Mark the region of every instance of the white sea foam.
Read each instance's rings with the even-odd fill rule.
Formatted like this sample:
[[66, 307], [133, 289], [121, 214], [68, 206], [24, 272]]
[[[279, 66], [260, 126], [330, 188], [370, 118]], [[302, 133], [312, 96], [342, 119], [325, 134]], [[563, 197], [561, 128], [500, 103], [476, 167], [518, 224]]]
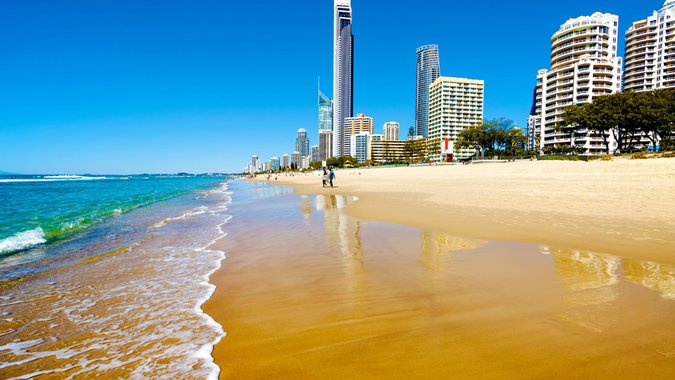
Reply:
[[72, 181], [101, 180], [112, 179], [107, 177], [93, 177], [85, 176], [63, 175], [57, 176], [45, 176], [41, 178], [18, 178], [8, 179], [0, 179], [0, 182], [43, 182], [66, 181]]
[[32, 246], [38, 245], [46, 242], [44, 232], [39, 226], [37, 229], [20, 232], [10, 237], [0, 240], [0, 253], [8, 253], [28, 248]]
[[[23, 342], [13, 340], [8, 347], [0, 347], [26, 358], [18, 362], [0, 363], [3, 367], [11, 367], [16, 380], [67, 372], [73, 378], [90, 376], [94, 373], [123, 368], [129, 369], [128, 379], [144, 379], [149, 372], [160, 378], [183, 379], [217, 379], [220, 372], [212, 357], [213, 348], [226, 334], [222, 326], [202, 311], [202, 305], [215, 293], [216, 287], [209, 282], [212, 274], [220, 268], [226, 253], [208, 249], [213, 243], [226, 236], [222, 228], [232, 217], [222, 212], [222, 201], [231, 202], [226, 186], [213, 194], [214, 198], [207, 207], [200, 207], [180, 212], [179, 216], [165, 215], [161, 222], [167, 231], [154, 231], [147, 238], [134, 243], [134, 248], [65, 272], [57, 282], [45, 282], [39, 292], [14, 294], [0, 300], [0, 308], [19, 317], [21, 310], [30, 310], [36, 316], [25, 326]], [[39, 364], [43, 359], [59, 364], [47, 370]], [[15, 301], [30, 303], [30, 309], [21, 309]], [[56, 340], [62, 341], [58, 348], [51, 344]], [[43, 335], [47, 327], [51, 336]]]

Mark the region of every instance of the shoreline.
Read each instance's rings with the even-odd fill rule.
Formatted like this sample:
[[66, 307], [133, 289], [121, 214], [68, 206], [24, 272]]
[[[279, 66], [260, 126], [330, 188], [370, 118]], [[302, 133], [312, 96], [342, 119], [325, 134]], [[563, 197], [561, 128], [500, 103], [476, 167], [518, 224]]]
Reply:
[[[671, 281], [675, 267], [608, 255], [507, 241], [477, 239], [411, 225], [403, 214], [404, 223], [372, 221], [378, 217], [420, 209], [415, 203], [394, 209], [378, 210], [396, 199], [391, 193], [381, 199], [358, 199], [342, 195], [348, 192], [368, 198], [374, 195], [345, 187], [330, 190], [299, 186], [289, 198], [265, 183], [240, 182], [227, 227], [228, 237], [208, 249], [225, 251], [228, 259], [210, 278], [216, 290], [202, 309], [226, 330], [227, 336], [213, 348], [212, 358], [221, 369], [220, 379], [441, 378], [452, 372], [458, 378], [497, 379], [549, 378], [554, 374], [564, 378], [664, 378], [671, 375], [675, 356], [675, 329], [670, 322], [675, 314], [675, 285]], [[365, 220], [351, 215], [368, 214]]]
[[[293, 187], [297, 194], [335, 194], [355, 196], [361, 200], [344, 209], [344, 213], [357, 218], [410, 225], [463, 237], [550, 245], [563, 248], [584, 250], [667, 264], [675, 263], [675, 160], [666, 158], [649, 160], [625, 160], [605, 162], [541, 161], [458, 166], [385, 168], [338, 170], [334, 189], [321, 188], [321, 181], [312, 174], [282, 178], [269, 184]], [[465, 192], [453, 200], [457, 191]], [[269, 182], [259, 177], [260, 182]]]

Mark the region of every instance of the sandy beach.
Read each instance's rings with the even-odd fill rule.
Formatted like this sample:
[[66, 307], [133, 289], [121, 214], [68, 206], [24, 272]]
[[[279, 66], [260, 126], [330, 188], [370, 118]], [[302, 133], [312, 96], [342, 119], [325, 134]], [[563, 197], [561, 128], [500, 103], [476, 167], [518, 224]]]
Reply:
[[[338, 170], [335, 189], [323, 189], [315, 176], [280, 177], [277, 182], [240, 182], [233, 185], [233, 202], [228, 212], [234, 216], [224, 228], [229, 235], [213, 246], [228, 256], [211, 280], [218, 289], [203, 307], [228, 333], [212, 352], [222, 379], [413, 379], [663, 379], [675, 377], [675, 280], [674, 235], [675, 159], [604, 162], [522, 162], [465, 166]], [[240, 199], [247, 192], [253, 194], [250, 199]]]
[[442, 166], [357, 169], [336, 171], [336, 189], [323, 189], [320, 181], [313, 175], [289, 177], [281, 176], [277, 182], [294, 187], [301, 194], [341, 194], [358, 196], [361, 200], [345, 210], [350, 215], [368, 219], [407, 224], [467, 237], [548, 244], [575, 249], [582, 249], [634, 258], [675, 264], [675, 158], [661, 159], [581, 162], [567, 161], [522, 161], [461, 166]]

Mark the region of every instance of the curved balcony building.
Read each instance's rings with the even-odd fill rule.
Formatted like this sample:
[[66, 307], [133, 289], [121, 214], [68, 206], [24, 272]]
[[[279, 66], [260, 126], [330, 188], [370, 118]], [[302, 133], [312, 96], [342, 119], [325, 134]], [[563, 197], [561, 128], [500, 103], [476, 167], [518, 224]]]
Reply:
[[538, 81], [535, 93], [535, 114], [528, 123], [532, 123], [532, 128], [538, 132], [540, 139], [540, 149], [552, 145], [575, 145], [586, 149], [586, 154], [606, 154], [602, 137], [582, 130], [577, 131], [573, 137], [555, 132], [554, 127], [561, 118], [564, 108], [572, 104], [591, 102], [594, 97], [621, 91], [622, 70], [622, 58], [617, 56], [618, 15], [597, 12], [589, 16], [583, 16], [567, 20], [551, 38], [550, 69], [539, 70], [537, 77]]
[[625, 34], [625, 63], [623, 83], [623, 89], [627, 91], [647, 91], [662, 88], [670, 88], [675, 87], [675, 0], [667, 0], [659, 11], [654, 11], [652, 16], [646, 19], [634, 22]]

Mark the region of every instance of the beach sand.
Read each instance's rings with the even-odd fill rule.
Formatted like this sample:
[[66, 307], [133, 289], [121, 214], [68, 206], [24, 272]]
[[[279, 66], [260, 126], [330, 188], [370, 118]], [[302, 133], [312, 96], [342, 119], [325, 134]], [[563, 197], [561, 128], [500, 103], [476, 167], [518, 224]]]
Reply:
[[358, 196], [361, 200], [345, 210], [348, 214], [361, 218], [407, 224], [466, 237], [537, 243], [614, 254], [624, 257], [675, 264], [675, 158], [662, 159], [579, 162], [569, 161], [522, 161], [461, 166], [432, 166], [343, 170], [335, 172], [337, 189], [322, 189], [320, 180], [311, 174], [292, 177], [279, 177], [278, 183], [292, 186], [301, 194], [342, 194]]
[[[214, 246], [225, 251], [228, 258], [210, 280], [218, 289], [203, 307], [229, 334], [215, 347], [213, 355], [221, 370], [220, 379], [439, 379], [663, 379], [675, 377], [675, 269], [673, 257], [673, 198], [675, 194], [675, 159], [663, 160], [612, 162], [523, 162], [451, 167], [420, 167], [337, 171], [336, 189], [322, 189], [318, 178], [311, 176], [282, 177], [276, 182], [294, 186], [298, 195], [284, 195], [237, 204], [236, 191], [231, 209], [233, 219], [224, 227], [228, 235]], [[264, 183], [251, 183], [263, 197], [285, 192]], [[359, 196], [358, 203], [343, 194]]]

